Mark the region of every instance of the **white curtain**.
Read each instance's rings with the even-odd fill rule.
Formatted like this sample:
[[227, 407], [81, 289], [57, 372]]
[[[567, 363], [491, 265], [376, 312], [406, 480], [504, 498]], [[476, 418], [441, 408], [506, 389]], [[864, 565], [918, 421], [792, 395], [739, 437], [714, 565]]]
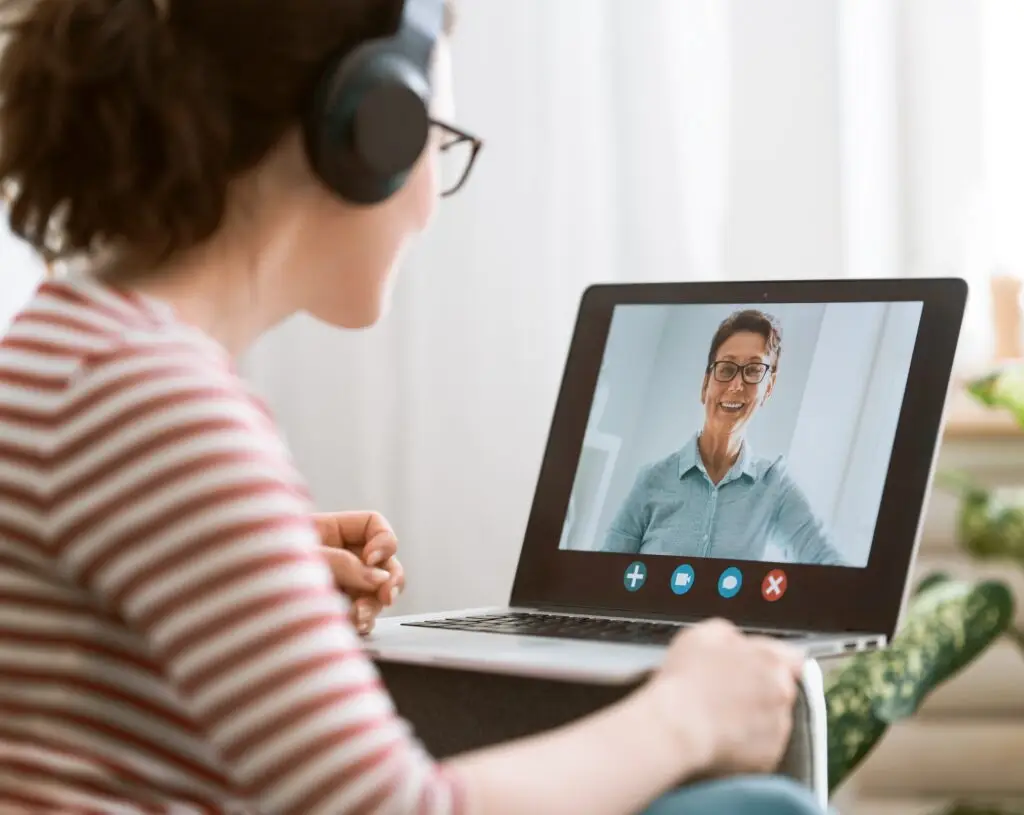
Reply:
[[[973, 280], [973, 305], [964, 344], [966, 361], [983, 360], [990, 349], [987, 275], [995, 266], [1024, 267], [1021, 140], [1024, 100], [1015, 83], [1024, 67], [1024, 20], [1020, 0], [815, 0], [465, 0], [455, 44], [459, 123], [488, 141], [468, 187], [443, 205], [439, 221], [404, 268], [392, 314], [381, 327], [362, 334], [342, 334], [299, 317], [270, 335], [245, 360], [245, 371], [269, 399], [322, 508], [375, 507], [387, 513], [398, 529], [411, 579], [403, 611], [502, 601], [511, 582], [579, 296], [591, 281], [962, 274]], [[0, 241], [0, 329], [28, 295], [42, 268], [27, 250], [5, 235]]]
[[488, 141], [468, 186], [444, 205], [435, 229], [403, 271], [392, 312], [384, 324], [365, 334], [342, 334], [301, 318], [284, 326], [249, 355], [246, 372], [271, 400], [321, 508], [374, 507], [388, 514], [399, 534], [410, 580], [402, 611], [507, 600], [579, 296], [589, 282], [723, 278], [831, 277], [843, 273], [840, 127], [836, 111], [838, 6], [818, 0], [780, 0], [770, 3], [711, 0], [486, 0], [462, 5], [454, 49], [459, 123]]

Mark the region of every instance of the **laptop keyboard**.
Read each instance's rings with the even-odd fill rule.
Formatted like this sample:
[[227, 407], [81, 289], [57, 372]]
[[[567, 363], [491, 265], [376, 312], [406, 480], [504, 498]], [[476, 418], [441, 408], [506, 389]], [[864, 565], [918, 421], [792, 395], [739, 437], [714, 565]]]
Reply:
[[587, 617], [567, 616], [537, 613], [508, 612], [492, 614], [447, 618], [418, 622], [402, 623], [407, 626], [498, 634], [505, 634], [650, 645], [667, 645], [682, 627], [683, 623], [638, 621]]

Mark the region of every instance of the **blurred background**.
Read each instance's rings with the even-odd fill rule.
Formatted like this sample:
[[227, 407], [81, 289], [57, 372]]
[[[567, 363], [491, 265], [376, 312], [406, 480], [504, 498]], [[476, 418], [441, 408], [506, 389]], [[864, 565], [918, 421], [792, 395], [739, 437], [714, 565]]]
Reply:
[[[434, 229], [404, 266], [390, 317], [370, 333], [346, 334], [298, 317], [265, 339], [244, 361], [245, 372], [270, 400], [322, 508], [375, 506], [388, 514], [402, 536], [410, 580], [406, 610], [502, 601], [511, 580], [580, 292], [589, 282], [926, 275], [962, 275], [972, 283], [972, 304], [960, 360], [965, 369], [988, 361], [996, 349], [990, 281], [1013, 291], [1024, 264], [1024, 4], [1016, 0], [462, 0], [454, 45], [458, 125], [487, 140], [467, 187], [443, 204]], [[40, 270], [29, 252], [6, 234], [0, 242], [0, 326], [31, 292]]]
[[[993, 325], [1024, 270], [1024, 3], [1016, 0], [462, 0], [454, 45], [458, 124], [487, 140], [467, 187], [443, 203], [437, 222], [405, 266], [388, 320], [370, 332], [346, 335], [299, 316], [267, 338], [244, 359], [244, 370], [271, 401], [322, 508], [374, 506], [388, 513], [401, 533], [413, 578], [405, 601], [409, 610], [501, 600], [511, 579], [580, 292], [591, 282], [622, 281], [959, 275], [973, 285], [959, 368], [971, 371], [1001, 352]], [[6, 233], [0, 240], [0, 326], [17, 309], [38, 280], [39, 264]]]
[[266, 339], [245, 361], [246, 372], [270, 398], [322, 508], [373, 506], [387, 513], [401, 533], [410, 580], [406, 611], [503, 600], [510, 585], [580, 292], [589, 282], [853, 276], [962, 275], [974, 285], [961, 363], [965, 368], [985, 362], [995, 352], [989, 279], [1024, 270], [1024, 91], [1024, 4], [1018, 0], [563, 0], [463, 0], [455, 45], [457, 123], [488, 142], [466, 188], [442, 205], [438, 221], [403, 270], [391, 316], [373, 332], [346, 335], [299, 317]]
[[[243, 361], [244, 372], [269, 399], [322, 510], [372, 507], [386, 513], [398, 531], [410, 583], [399, 609], [407, 612], [505, 601], [512, 578], [579, 296], [591, 282], [958, 275], [971, 282], [972, 298], [958, 368], [964, 376], [1002, 357], [1020, 357], [1019, 291], [1024, 262], [1024, 0], [462, 0], [454, 48], [459, 126], [487, 140], [467, 187], [443, 203], [435, 228], [405, 265], [389, 319], [372, 331], [348, 335], [297, 317], [267, 337]], [[1020, 791], [1019, 768], [1024, 765], [1024, 675], [1018, 655], [997, 649], [969, 681], [938, 697], [930, 716], [894, 733], [859, 777], [865, 812], [924, 813], [929, 799], [967, 792]], [[1003, 424], [953, 418], [943, 453], [949, 461], [1021, 476], [1024, 446]], [[38, 262], [7, 234], [0, 236], [0, 328], [30, 293], [41, 274]], [[971, 568], [952, 547], [952, 502], [934, 501], [922, 560], [961, 572]]]

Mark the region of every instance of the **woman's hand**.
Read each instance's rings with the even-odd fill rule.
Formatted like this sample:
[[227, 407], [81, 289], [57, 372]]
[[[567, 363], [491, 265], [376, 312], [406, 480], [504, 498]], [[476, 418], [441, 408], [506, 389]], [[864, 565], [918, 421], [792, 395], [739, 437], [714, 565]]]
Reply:
[[[473, 802], [476, 810], [494, 815], [526, 813], [581, 812], [596, 815], [646, 811], [655, 797], [693, 780], [742, 774], [775, 772], [787, 744], [804, 656], [776, 641], [746, 636], [723, 621], [709, 621], [684, 630], [667, 649], [662, 667], [650, 681], [624, 699], [559, 729], [456, 756], [446, 762], [465, 783], [465, 797]], [[804, 811], [803, 804], [794, 804], [793, 810]]]
[[331, 567], [337, 586], [352, 600], [351, 615], [352, 621], [359, 633], [365, 635], [372, 631], [377, 616], [383, 608], [392, 605], [405, 585], [404, 570], [397, 557], [397, 538], [387, 521], [377, 512], [348, 512], [313, 514], [313, 520], [320, 534], [323, 554]]
[[778, 640], [745, 635], [732, 625], [721, 620], [711, 620], [684, 630], [669, 647], [662, 667], [648, 687], [661, 695], [660, 718], [675, 719], [675, 727], [684, 744], [683, 752], [702, 758], [704, 774], [715, 776], [774, 771], [782, 757], [791, 732], [794, 708], [804, 661], [803, 653]]

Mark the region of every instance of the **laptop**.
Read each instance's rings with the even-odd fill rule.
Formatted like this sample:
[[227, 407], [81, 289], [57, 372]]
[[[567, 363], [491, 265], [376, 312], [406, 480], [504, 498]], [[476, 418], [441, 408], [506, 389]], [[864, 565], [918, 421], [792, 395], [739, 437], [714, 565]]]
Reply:
[[669, 642], [682, 628], [712, 617], [725, 618], [747, 631], [785, 639], [815, 658], [884, 647], [893, 635], [903, 610], [937, 452], [968, 287], [961, 279], [849, 279], [820, 281], [718, 282], [596, 285], [583, 294], [508, 605], [383, 618], [365, 644], [377, 661], [610, 684], [635, 682], [657, 667]]

